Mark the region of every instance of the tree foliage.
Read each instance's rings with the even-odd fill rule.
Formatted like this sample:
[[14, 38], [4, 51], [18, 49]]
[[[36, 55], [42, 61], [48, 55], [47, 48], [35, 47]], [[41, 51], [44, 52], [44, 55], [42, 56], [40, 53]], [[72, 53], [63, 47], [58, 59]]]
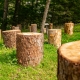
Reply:
[[[7, 21], [8, 25], [11, 25], [16, 22], [16, 24], [18, 23], [22, 24], [23, 27], [26, 26], [26, 28], [32, 23], [37, 23], [39, 28], [42, 21], [44, 11], [46, 2], [46, 0], [19, 0], [21, 1], [19, 6], [15, 7], [15, 5], [18, 0], [9, 0], [8, 12], [7, 15], [8, 13], [7, 17]], [[55, 25], [64, 24], [66, 22], [73, 21], [75, 23], [80, 23], [80, 16], [79, 18], [80, 14], [79, 15], [80, 11], [80, 1], [72, 0], [51, 0], [51, 2], [48, 14], [46, 21], [47, 22], [49, 23], [50, 22], [54, 24]], [[4, 11], [3, 7], [4, 5], [4, 1], [2, 0], [0, 0], [0, 27], [2, 23], [3, 10]], [[17, 12], [19, 13], [15, 15], [19, 16], [17, 18], [16, 16], [14, 17], [16, 7], [17, 8], [18, 8]]]

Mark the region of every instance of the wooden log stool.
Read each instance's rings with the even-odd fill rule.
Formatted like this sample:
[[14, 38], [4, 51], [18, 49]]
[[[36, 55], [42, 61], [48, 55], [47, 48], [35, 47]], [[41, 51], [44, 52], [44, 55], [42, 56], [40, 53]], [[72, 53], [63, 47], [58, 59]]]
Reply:
[[11, 48], [16, 48], [16, 34], [22, 32], [19, 30], [5, 30], [7, 31], [2, 31], [2, 33], [3, 41], [6, 47]]
[[58, 50], [58, 73], [57, 74], [58, 80], [80, 80], [80, 41], [76, 41], [74, 42], [70, 42], [62, 45]]
[[73, 33], [73, 31], [74, 23], [70, 22], [71, 23], [65, 23], [64, 30], [64, 32], [70, 35], [74, 34]]
[[37, 33], [33, 32], [35, 33], [31, 32], [30, 33], [28, 32], [26, 33], [18, 33], [17, 36], [17, 55], [18, 63], [22, 65], [27, 67], [28, 66], [34, 66], [38, 65], [41, 61], [43, 57], [43, 34], [41, 33]]
[[37, 32], [37, 24], [31, 24], [30, 29], [31, 32]]
[[48, 43], [51, 44], [52, 44], [58, 48], [61, 46], [61, 29], [49, 29], [48, 32]]
[[12, 26], [11, 29], [14, 30], [21, 30], [21, 24], [17, 24], [16, 26]]
[[53, 23], [49, 23], [49, 29], [53, 29]]
[[47, 36], [48, 34], [48, 30], [49, 24], [47, 23], [45, 23], [45, 25]]
[[46, 33], [46, 28], [44, 28], [44, 33]]

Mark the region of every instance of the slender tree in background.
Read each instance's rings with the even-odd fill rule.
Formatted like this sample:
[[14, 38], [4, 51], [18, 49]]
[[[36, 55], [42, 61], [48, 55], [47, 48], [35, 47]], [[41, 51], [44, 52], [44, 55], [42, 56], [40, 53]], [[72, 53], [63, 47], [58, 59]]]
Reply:
[[12, 25], [15, 26], [19, 23], [19, 14], [21, 2], [21, 0], [16, 0], [15, 7], [15, 9], [13, 17], [13, 21]]
[[41, 25], [41, 32], [44, 33], [44, 28], [46, 20], [49, 7], [50, 3], [51, 0], [47, 0], [45, 8], [43, 17]]
[[2, 30], [6, 30], [7, 24], [7, 19], [8, 7], [8, 0], [4, 0], [4, 9], [3, 16], [2, 27], [1, 25]]

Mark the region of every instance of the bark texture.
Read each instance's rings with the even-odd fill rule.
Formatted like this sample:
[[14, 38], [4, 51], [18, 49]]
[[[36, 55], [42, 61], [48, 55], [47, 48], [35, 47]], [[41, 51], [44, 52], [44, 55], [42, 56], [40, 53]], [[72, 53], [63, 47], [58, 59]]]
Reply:
[[80, 41], [74, 41], [76, 42], [72, 42], [64, 44], [58, 49], [58, 73], [57, 74], [58, 80], [80, 80]]
[[37, 24], [31, 24], [30, 29], [31, 32], [37, 32]]
[[41, 61], [43, 57], [43, 34], [41, 33], [20, 33], [18, 34], [17, 35], [17, 53], [18, 63], [24, 66], [34, 66], [38, 65]]
[[70, 22], [71, 23], [65, 23], [64, 32], [70, 35], [74, 34], [73, 33], [73, 31], [74, 23]]
[[5, 30], [7, 31], [2, 31], [3, 41], [6, 47], [11, 48], [16, 48], [16, 34], [22, 32], [19, 30]]
[[52, 44], [58, 48], [61, 46], [61, 29], [49, 29], [48, 32], [48, 43]]

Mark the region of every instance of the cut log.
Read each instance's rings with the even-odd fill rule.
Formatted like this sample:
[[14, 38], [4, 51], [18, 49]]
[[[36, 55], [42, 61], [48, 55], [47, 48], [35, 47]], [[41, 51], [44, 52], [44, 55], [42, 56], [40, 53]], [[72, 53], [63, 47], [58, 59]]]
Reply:
[[48, 43], [51, 44], [52, 44], [58, 48], [61, 46], [61, 29], [49, 29], [48, 32]]
[[43, 57], [43, 34], [41, 33], [18, 33], [17, 36], [17, 55], [18, 63], [22, 65], [27, 67], [28, 66], [34, 66], [38, 65], [41, 61]]
[[48, 23], [45, 23], [46, 31], [46, 32], [48, 36], [48, 32], [49, 24]]
[[46, 28], [44, 28], [44, 33], [46, 33]]
[[16, 48], [16, 34], [22, 32], [19, 30], [5, 30], [7, 31], [2, 31], [3, 41], [6, 47], [11, 48]]
[[58, 49], [58, 73], [57, 74], [58, 80], [80, 80], [80, 41], [74, 41], [76, 42], [72, 42], [64, 44]]
[[37, 24], [31, 24], [30, 29], [31, 27], [30, 31], [31, 29], [31, 32], [37, 32]]
[[16, 27], [12, 26], [12, 30], [20, 30], [19, 27]]
[[12, 26], [11, 29], [14, 30], [21, 30], [21, 24], [17, 24], [16, 26]]
[[73, 31], [74, 23], [70, 22], [71, 23], [65, 23], [64, 30], [64, 32], [70, 35], [74, 34], [73, 33]]
[[53, 29], [53, 23], [50, 23], [49, 25], [49, 29]]

